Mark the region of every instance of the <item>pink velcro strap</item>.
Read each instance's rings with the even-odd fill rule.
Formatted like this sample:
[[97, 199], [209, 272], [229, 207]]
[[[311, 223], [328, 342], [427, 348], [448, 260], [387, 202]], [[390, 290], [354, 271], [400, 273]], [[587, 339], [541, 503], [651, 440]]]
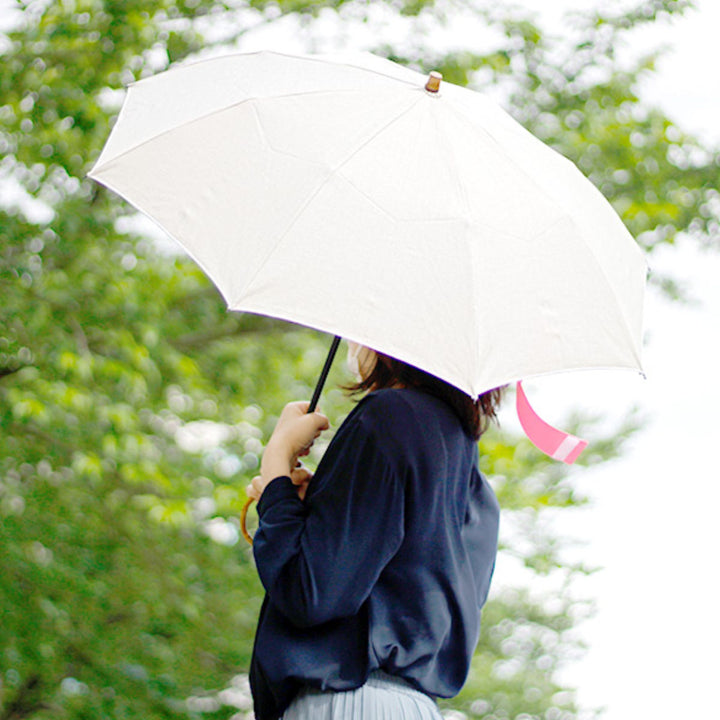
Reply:
[[517, 382], [516, 403], [517, 414], [522, 427], [527, 436], [537, 448], [554, 459], [570, 464], [574, 463], [577, 458], [587, 445], [587, 441], [553, 427], [541, 419], [530, 405], [520, 382]]

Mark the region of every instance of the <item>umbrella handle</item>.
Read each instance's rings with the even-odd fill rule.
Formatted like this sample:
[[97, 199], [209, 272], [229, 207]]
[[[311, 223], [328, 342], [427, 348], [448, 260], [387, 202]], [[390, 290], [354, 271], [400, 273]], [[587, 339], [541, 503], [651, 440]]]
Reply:
[[[315, 411], [323, 388], [339, 346], [341, 340], [341, 336], [335, 336], [332, 342], [322, 371], [315, 388], [307, 413], [311, 413]], [[249, 497], [242, 509], [240, 516], [240, 523], [242, 535], [249, 544], [253, 545], [253, 538], [249, 533], [246, 526], [246, 520], [248, 511], [255, 499]]]
[[243, 507], [241, 511], [240, 518], [240, 525], [242, 534], [246, 541], [252, 546], [253, 544], [253, 537], [249, 533], [247, 529], [246, 522], [247, 514], [250, 507], [255, 500], [252, 498], [248, 498]]

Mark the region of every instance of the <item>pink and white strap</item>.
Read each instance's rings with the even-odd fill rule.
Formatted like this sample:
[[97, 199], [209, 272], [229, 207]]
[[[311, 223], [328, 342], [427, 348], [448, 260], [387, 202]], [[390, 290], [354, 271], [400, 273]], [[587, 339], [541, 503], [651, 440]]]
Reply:
[[587, 441], [553, 427], [540, 418], [530, 405], [520, 382], [517, 382], [516, 403], [517, 414], [524, 432], [534, 445], [544, 453], [557, 460], [570, 464], [574, 463], [577, 458], [587, 445]]

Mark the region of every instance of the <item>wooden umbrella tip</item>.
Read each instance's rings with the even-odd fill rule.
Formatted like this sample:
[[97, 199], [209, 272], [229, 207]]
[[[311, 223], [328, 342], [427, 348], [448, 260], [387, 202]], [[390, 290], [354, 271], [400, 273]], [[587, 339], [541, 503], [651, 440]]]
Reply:
[[428, 80], [425, 86], [425, 91], [432, 93], [438, 93], [442, 79], [442, 74], [436, 71], [430, 72]]

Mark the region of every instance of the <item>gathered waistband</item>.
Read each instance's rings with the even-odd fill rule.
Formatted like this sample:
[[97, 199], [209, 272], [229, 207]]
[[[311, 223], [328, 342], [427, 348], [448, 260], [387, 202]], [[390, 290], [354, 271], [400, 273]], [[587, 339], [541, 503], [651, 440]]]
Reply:
[[381, 671], [374, 671], [369, 676], [365, 684], [355, 690], [343, 691], [321, 690], [305, 686], [283, 714], [282, 720], [396, 720], [400, 718], [407, 720], [442, 720], [437, 705], [432, 697], [413, 687], [408, 681]]
[[380, 670], [371, 672], [366, 683], [366, 686], [398, 692], [403, 692], [419, 699], [425, 700], [434, 706], [436, 704], [432, 697], [413, 687], [409, 682], [402, 678], [392, 675]]

